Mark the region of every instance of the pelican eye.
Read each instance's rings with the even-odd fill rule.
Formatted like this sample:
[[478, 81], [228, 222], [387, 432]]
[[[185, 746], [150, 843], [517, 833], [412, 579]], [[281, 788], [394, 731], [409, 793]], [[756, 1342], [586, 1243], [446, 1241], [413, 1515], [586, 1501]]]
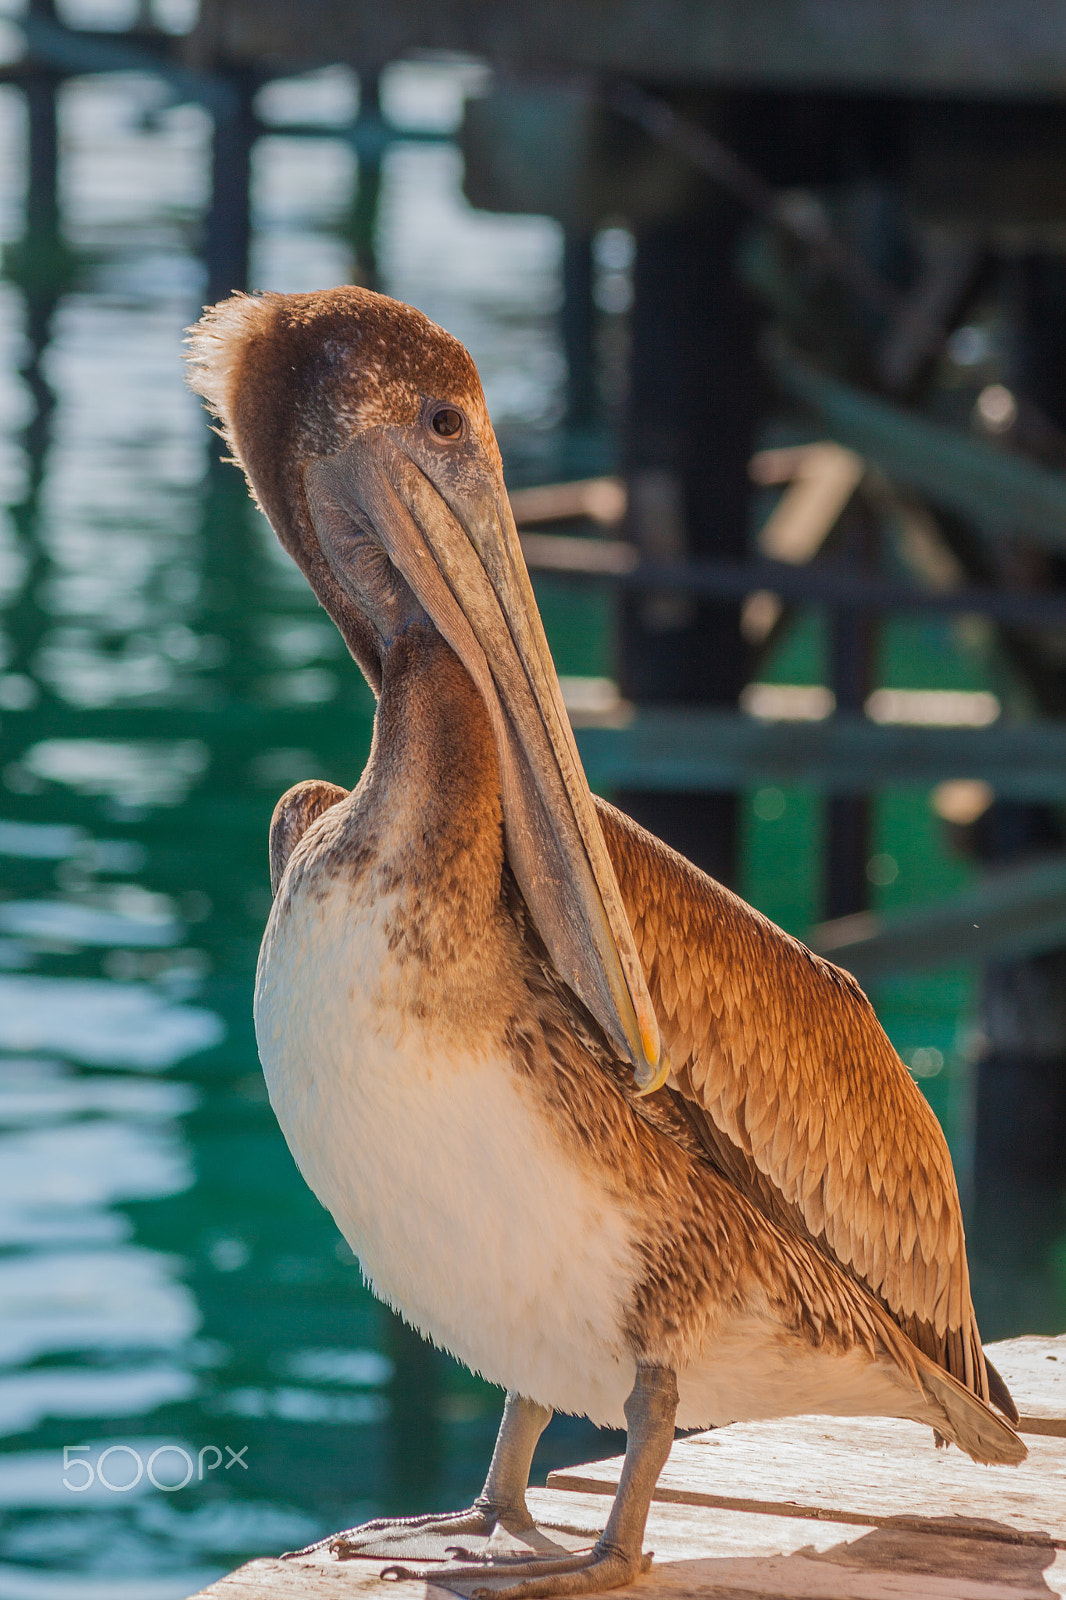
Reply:
[[432, 433], [441, 439], [454, 442], [461, 438], [465, 426], [463, 414], [454, 407], [444, 404], [432, 407], [427, 416], [427, 424]]

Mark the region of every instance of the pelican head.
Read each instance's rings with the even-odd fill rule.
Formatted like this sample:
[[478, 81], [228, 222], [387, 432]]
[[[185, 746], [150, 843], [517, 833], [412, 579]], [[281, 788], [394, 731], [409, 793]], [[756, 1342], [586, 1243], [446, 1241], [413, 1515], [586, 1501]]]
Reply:
[[359, 287], [306, 295], [238, 295], [207, 311], [192, 333], [191, 382], [221, 421], [222, 432], [284, 548], [296, 560], [376, 693], [392, 642], [416, 620], [436, 629], [462, 662], [489, 712], [501, 773], [505, 845], [509, 862], [556, 970], [633, 1068], [638, 1088], [647, 1093], [664, 1082], [668, 1068], [651, 999], [572, 735], [511, 514], [498, 448], [474, 364], [462, 344], [410, 307]]

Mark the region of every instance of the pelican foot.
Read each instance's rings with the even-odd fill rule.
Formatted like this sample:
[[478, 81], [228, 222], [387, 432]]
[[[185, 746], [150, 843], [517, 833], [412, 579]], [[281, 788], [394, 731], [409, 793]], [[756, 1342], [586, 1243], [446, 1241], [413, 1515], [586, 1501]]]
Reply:
[[497, 1554], [490, 1550], [488, 1562], [480, 1557], [476, 1565], [450, 1566], [430, 1574], [395, 1565], [382, 1570], [381, 1578], [410, 1578], [427, 1580], [473, 1600], [554, 1600], [558, 1597], [600, 1593], [626, 1585], [648, 1570], [652, 1558], [641, 1550], [652, 1493], [671, 1446], [678, 1400], [675, 1374], [671, 1369], [638, 1364], [635, 1385], [624, 1407], [628, 1437], [624, 1464], [605, 1530], [591, 1550], [572, 1552]]
[[[524, 1500], [534, 1448], [552, 1414], [548, 1408], [512, 1392], [507, 1397], [497, 1441], [485, 1486], [473, 1505], [462, 1511], [401, 1518], [377, 1519], [321, 1539], [301, 1550], [285, 1553], [284, 1560], [327, 1551], [340, 1561], [354, 1558], [446, 1562], [456, 1557], [470, 1562], [492, 1561], [505, 1553], [527, 1559], [536, 1552], [552, 1555], [568, 1553], [538, 1530]], [[467, 1540], [481, 1540], [485, 1548], [470, 1549]]]
[[287, 1552], [281, 1559], [293, 1559], [326, 1550], [339, 1560], [358, 1559], [392, 1559], [446, 1562], [457, 1554], [464, 1560], [481, 1560], [481, 1552], [456, 1543], [457, 1538], [489, 1540], [500, 1529], [510, 1534], [524, 1534], [534, 1526], [524, 1507], [505, 1510], [490, 1503], [478, 1501], [467, 1509], [451, 1513], [426, 1514], [407, 1518], [379, 1518], [325, 1537], [299, 1550]]
[[382, 1569], [381, 1579], [424, 1581], [464, 1596], [464, 1600], [554, 1600], [559, 1597], [598, 1593], [624, 1586], [649, 1569], [652, 1559], [651, 1554], [631, 1556], [602, 1540], [590, 1550], [572, 1554], [544, 1555], [502, 1554], [479, 1558], [477, 1564], [425, 1571], [398, 1565]]

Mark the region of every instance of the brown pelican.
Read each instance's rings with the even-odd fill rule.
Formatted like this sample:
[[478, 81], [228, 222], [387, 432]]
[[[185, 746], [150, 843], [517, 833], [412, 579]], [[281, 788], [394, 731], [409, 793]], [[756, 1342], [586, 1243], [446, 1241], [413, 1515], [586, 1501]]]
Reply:
[[510, 514], [499, 454], [475, 368], [464, 347], [415, 310], [355, 287], [308, 295], [237, 296], [208, 311], [192, 335], [193, 375], [279, 539], [303, 571], [378, 696], [372, 754], [354, 790], [304, 782], [279, 801], [269, 837], [274, 903], [262, 946], [255, 996], [257, 1036], [272, 1103], [300, 1170], [352, 1246], [373, 1289], [422, 1332], [509, 1393], [485, 1489], [467, 1512], [355, 1529], [332, 1540], [337, 1554], [415, 1549], [426, 1530], [453, 1537], [531, 1526], [524, 1499], [533, 1448], [554, 1407], [629, 1429], [624, 1473], [603, 1535], [591, 1553], [518, 1560], [509, 1596], [563, 1595], [613, 1587], [640, 1572], [647, 1509], [675, 1429], [799, 1413], [879, 1414], [920, 1420], [982, 1462], [1019, 1462], [1025, 1446], [989, 1404], [1018, 1419], [1007, 1389], [984, 1358], [974, 1317], [956, 1184], [941, 1130], [856, 985], [587, 789]]

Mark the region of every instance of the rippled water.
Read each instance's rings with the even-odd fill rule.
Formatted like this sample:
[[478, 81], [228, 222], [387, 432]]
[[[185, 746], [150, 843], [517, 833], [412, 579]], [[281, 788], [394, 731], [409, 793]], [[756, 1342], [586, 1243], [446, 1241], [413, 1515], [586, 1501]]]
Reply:
[[[135, 75], [68, 82], [61, 95], [64, 252], [29, 260], [23, 246], [24, 112], [18, 91], [0, 87], [0, 481], [0, 1365], [0, 1600], [178, 1600], [245, 1557], [293, 1545], [371, 1514], [459, 1503], [481, 1485], [500, 1397], [419, 1342], [365, 1293], [348, 1250], [297, 1174], [266, 1103], [249, 1016], [254, 963], [267, 906], [266, 828], [278, 792], [306, 775], [353, 783], [368, 746], [372, 702], [333, 629], [250, 505], [235, 471], [207, 467], [218, 448], [179, 373], [181, 331], [198, 313], [204, 276], [195, 251], [206, 190], [209, 125], [196, 107], [171, 105], [155, 82]], [[564, 367], [556, 330], [561, 237], [546, 220], [475, 215], [462, 202], [457, 152], [449, 142], [395, 144], [385, 156], [377, 254], [384, 285], [453, 329], [476, 355], [514, 480], [607, 464], [600, 441], [561, 430]], [[300, 290], [348, 280], [356, 159], [346, 144], [267, 136], [256, 146], [254, 285]], [[766, 908], [802, 928], [813, 890], [795, 868], [813, 800], [771, 791], [747, 822], [748, 879]], [[548, 631], [562, 672], [602, 672], [611, 628], [607, 597], [540, 583]], [[414, 65], [390, 71], [382, 88], [387, 109], [403, 126], [448, 132], [473, 68]], [[891, 1024], [900, 1047], [951, 1046], [963, 997], [950, 987], [903, 994]], [[349, 115], [356, 88], [337, 71], [264, 93], [264, 118], [309, 120]], [[577, 1460], [598, 1448], [580, 1425], [554, 1422], [542, 1457]], [[915, 829], [910, 811], [882, 843], [903, 860]], [[930, 1091], [942, 1114], [951, 1113], [947, 1073]]]
[[[251, 975], [269, 897], [264, 839], [275, 796], [293, 779], [314, 774], [353, 783], [367, 751], [372, 703], [332, 628], [251, 507], [233, 469], [206, 470], [218, 447], [180, 373], [181, 331], [198, 313], [204, 276], [195, 252], [205, 194], [209, 126], [196, 107], [172, 106], [151, 79], [127, 76], [68, 82], [61, 95], [63, 221], [71, 271], [48, 291], [49, 261], [32, 262], [28, 280], [10, 247], [0, 294], [0, 595], [3, 617], [0, 677], [0, 1300], [0, 1600], [176, 1600], [246, 1556], [291, 1545], [381, 1510], [456, 1503], [481, 1484], [500, 1398], [417, 1341], [366, 1295], [347, 1248], [299, 1179], [265, 1102], [250, 1023]], [[518, 454], [543, 468], [556, 449], [563, 369], [554, 327], [560, 239], [547, 221], [474, 216], [463, 203], [452, 145], [399, 143], [386, 155], [378, 247], [384, 284], [452, 327], [474, 350], [503, 433], [523, 418]], [[256, 148], [253, 283], [285, 290], [328, 285], [351, 277], [347, 224], [357, 172], [346, 145], [266, 136]], [[387, 108], [406, 125], [448, 131], [469, 70], [409, 67], [387, 77]], [[19, 93], [0, 89], [0, 231], [9, 247], [22, 238], [24, 115]], [[351, 110], [352, 80], [335, 72], [264, 95], [264, 116], [328, 118]], [[605, 611], [560, 591], [553, 613], [570, 631], [559, 647], [571, 670], [594, 670], [602, 653]], [[555, 1455], [588, 1453], [589, 1441], [571, 1426], [550, 1445]], [[27, 342], [35, 319], [49, 323], [41, 349]]]

